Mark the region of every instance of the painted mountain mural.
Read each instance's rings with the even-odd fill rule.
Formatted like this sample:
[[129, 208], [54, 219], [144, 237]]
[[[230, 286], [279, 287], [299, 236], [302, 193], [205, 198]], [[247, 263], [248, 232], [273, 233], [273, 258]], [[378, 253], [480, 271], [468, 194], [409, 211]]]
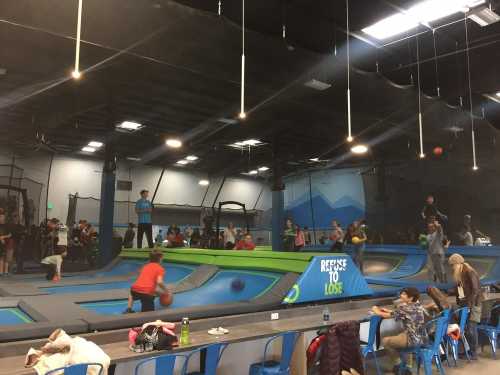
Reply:
[[302, 227], [304, 226], [313, 227], [312, 212], [314, 213], [314, 226], [317, 228], [326, 228], [330, 227], [330, 223], [334, 219], [338, 220], [343, 227], [345, 227], [354, 221], [364, 217], [365, 213], [364, 207], [358, 202], [347, 196], [344, 196], [338, 200], [332, 203], [319, 191], [313, 189], [312, 204], [312, 211], [311, 208], [311, 202], [309, 198], [309, 194], [305, 194], [300, 197], [289, 204], [286, 208], [288, 215], [292, 217], [294, 221]]

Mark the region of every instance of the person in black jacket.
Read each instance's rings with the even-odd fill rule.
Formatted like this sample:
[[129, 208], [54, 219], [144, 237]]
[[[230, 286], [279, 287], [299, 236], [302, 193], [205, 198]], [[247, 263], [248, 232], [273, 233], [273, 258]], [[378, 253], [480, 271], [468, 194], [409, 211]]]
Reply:
[[446, 215], [439, 211], [435, 204], [435, 199], [433, 195], [428, 195], [426, 199], [425, 204], [422, 210], [421, 215], [425, 223], [433, 222], [433, 221], [437, 220], [442, 223], [446, 222], [448, 218]]

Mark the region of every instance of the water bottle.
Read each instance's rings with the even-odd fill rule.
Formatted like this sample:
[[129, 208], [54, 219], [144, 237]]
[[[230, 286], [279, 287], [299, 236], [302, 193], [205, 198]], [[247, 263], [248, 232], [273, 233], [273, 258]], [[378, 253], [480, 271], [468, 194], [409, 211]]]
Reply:
[[329, 310], [327, 306], [323, 311], [323, 321], [326, 322], [330, 321], [331, 315]]
[[180, 341], [180, 345], [188, 345], [189, 343], [189, 318], [185, 317], [183, 318], [182, 319], [181, 328]]

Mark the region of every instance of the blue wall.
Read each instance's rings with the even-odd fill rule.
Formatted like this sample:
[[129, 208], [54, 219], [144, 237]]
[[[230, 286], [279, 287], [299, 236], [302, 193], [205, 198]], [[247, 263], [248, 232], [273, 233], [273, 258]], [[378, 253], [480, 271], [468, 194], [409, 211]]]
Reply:
[[332, 219], [337, 219], [344, 227], [356, 220], [365, 217], [365, 195], [362, 177], [358, 169], [344, 169], [313, 172], [311, 176], [312, 184], [312, 211], [310, 198], [309, 179], [308, 174], [297, 177], [290, 178], [285, 181], [286, 186], [285, 195], [285, 208], [288, 214], [298, 225], [313, 228], [312, 212], [314, 212], [315, 228], [329, 228]]

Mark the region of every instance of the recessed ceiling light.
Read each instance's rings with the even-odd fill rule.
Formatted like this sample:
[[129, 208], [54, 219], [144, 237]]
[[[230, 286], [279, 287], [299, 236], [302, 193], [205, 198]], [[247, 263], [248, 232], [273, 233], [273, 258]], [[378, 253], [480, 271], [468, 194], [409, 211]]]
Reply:
[[259, 140], [255, 139], [249, 139], [247, 140], [239, 141], [232, 144], [230, 144], [230, 146], [239, 148], [247, 146], [258, 146], [263, 145], [263, 142]]
[[175, 148], [180, 148], [182, 146], [182, 142], [180, 140], [171, 138], [173, 139], [167, 139], [166, 142], [165, 142], [168, 147]]
[[71, 74], [73, 79], [77, 80], [81, 78], [81, 72], [75, 70], [74, 72], [73, 70]]
[[269, 167], [265, 166], [261, 166], [263, 167], [260, 167], [259, 166], [258, 171], [263, 172], [268, 171], [269, 169]]
[[125, 121], [115, 127], [118, 129], [120, 129], [128, 131], [134, 131], [138, 130], [143, 127], [143, 125], [139, 123], [131, 121]]
[[247, 173], [250, 175], [254, 175], [258, 174], [258, 171], [256, 170], [252, 170]]
[[367, 146], [362, 144], [357, 144], [359, 145], [356, 145], [351, 148], [351, 152], [355, 154], [363, 154], [367, 152], [368, 151], [368, 147]]
[[315, 89], [321, 91], [323, 91], [331, 87], [331, 84], [326, 83], [315, 79], [311, 79], [311, 80], [306, 82], [304, 85], [307, 87]]
[[142, 159], [138, 157], [132, 157], [130, 156], [125, 158], [128, 160], [133, 161], [139, 161]]
[[203, 186], [207, 186], [209, 185], [209, 181], [207, 180], [201, 179], [203, 180], [199, 180], [199, 185]]
[[96, 141], [93, 141], [89, 142], [88, 146], [91, 147], [95, 148], [99, 148], [103, 146], [103, 143], [101, 142]]
[[189, 163], [187, 160], [183, 159], [178, 161], [177, 160], [176, 164], [183, 165], [185, 165]]
[[500, 97], [500, 91], [495, 94], [497, 95], [495, 96]]
[[240, 119], [246, 119], [247, 116], [245, 112], [240, 112], [238, 116]]
[[195, 161], [199, 159], [197, 156], [193, 155], [190, 155], [186, 157], [186, 160], [191, 161]]
[[92, 153], [96, 151], [96, 149], [92, 147], [86, 146], [81, 149], [84, 152]]
[[476, 171], [480, 168], [476, 165], [473, 166], [473, 171]]
[[309, 161], [314, 162], [319, 162], [320, 161], [318, 157], [314, 157], [316, 158], [310, 158]]

